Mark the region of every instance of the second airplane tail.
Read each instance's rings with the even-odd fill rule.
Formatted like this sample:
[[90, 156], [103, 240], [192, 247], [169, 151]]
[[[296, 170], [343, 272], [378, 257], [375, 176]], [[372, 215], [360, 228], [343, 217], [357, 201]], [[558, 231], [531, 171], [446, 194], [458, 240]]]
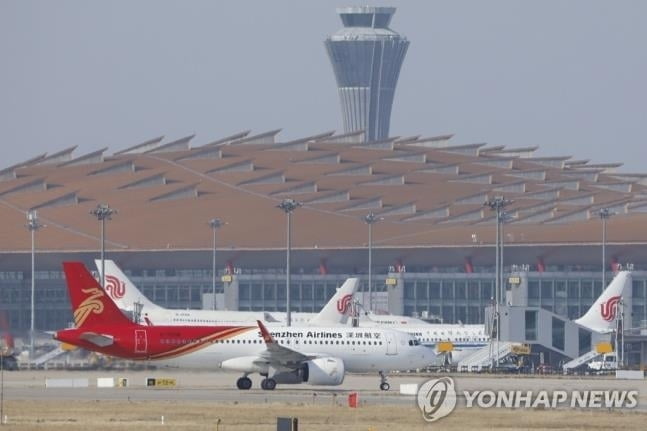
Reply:
[[348, 278], [337, 290], [335, 294], [326, 304], [318, 314], [307, 323], [310, 325], [315, 326], [345, 325], [351, 313], [352, 307], [353, 296], [357, 290], [359, 283], [359, 278]]
[[575, 322], [597, 332], [608, 332], [613, 331], [616, 325], [615, 320], [617, 315], [618, 307], [625, 289], [631, 288], [632, 282], [631, 272], [627, 271], [620, 271], [614, 278], [598, 299], [594, 303], [584, 316], [574, 321]]
[[[134, 311], [135, 303], [142, 304], [144, 313], [163, 308], [152, 302], [140, 292], [134, 284], [112, 260], [105, 260], [105, 290], [121, 310]], [[98, 270], [101, 275], [101, 260], [95, 260], [95, 264]]]

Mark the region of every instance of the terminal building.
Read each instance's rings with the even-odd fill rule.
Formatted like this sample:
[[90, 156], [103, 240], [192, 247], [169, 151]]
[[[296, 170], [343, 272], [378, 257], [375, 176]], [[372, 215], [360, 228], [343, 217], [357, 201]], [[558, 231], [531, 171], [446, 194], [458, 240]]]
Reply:
[[[100, 223], [90, 212], [100, 203], [118, 210], [106, 224], [106, 256], [116, 261], [152, 301], [173, 308], [201, 308], [212, 290], [212, 232], [208, 222], [216, 216], [226, 223], [217, 232], [217, 306], [233, 310], [285, 310], [286, 214], [276, 206], [287, 197], [304, 204], [292, 213], [292, 302], [294, 311], [317, 311], [347, 276], [359, 276], [365, 292], [368, 278], [368, 227], [363, 218], [371, 212], [380, 220], [372, 226], [373, 285], [375, 309], [451, 323], [482, 323], [494, 295], [495, 241], [496, 224], [493, 212], [483, 203], [501, 195], [512, 202], [505, 209], [503, 270], [526, 273], [528, 304], [570, 319], [583, 315], [602, 290], [602, 232], [606, 226], [606, 276], [609, 281], [620, 267], [633, 268], [633, 284], [626, 307], [627, 328], [642, 328], [646, 324], [647, 238], [647, 175], [622, 172], [620, 163], [595, 164], [569, 156], [537, 156], [535, 147], [506, 148], [494, 145], [454, 143], [451, 135], [398, 137], [366, 142], [363, 131], [347, 133], [326, 132], [289, 141], [279, 140], [279, 130], [260, 133], [245, 132], [193, 146], [193, 135], [169, 141], [161, 137], [109, 154], [107, 149], [77, 155], [75, 146], [49, 155], [42, 154], [0, 171], [0, 214], [2, 218], [0, 261], [0, 307], [13, 331], [20, 333], [30, 327], [31, 235], [25, 227], [28, 211], [35, 210], [43, 227], [35, 231], [35, 305], [37, 330], [51, 330], [67, 326], [72, 319], [60, 263], [77, 259], [92, 267], [100, 249]], [[602, 209], [614, 215], [601, 220]]]

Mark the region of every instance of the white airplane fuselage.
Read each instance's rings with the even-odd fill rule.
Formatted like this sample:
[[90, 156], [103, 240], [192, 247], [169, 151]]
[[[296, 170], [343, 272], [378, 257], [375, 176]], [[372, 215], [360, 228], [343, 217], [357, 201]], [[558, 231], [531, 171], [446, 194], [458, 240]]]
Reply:
[[[285, 325], [286, 318], [286, 313], [276, 312], [269, 313], [263, 312], [230, 311], [220, 310], [199, 310], [195, 309], [185, 310], [181, 310], [160, 308], [149, 311], [142, 310], [142, 319], [148, 318], [150, 322], [155, 325], [184, 325], [203, 326], [237, 324], [254, 322], [260, 320], [268, 325]], [[300, 313], [291, 313], [292, 324], [305, 325], [318, 314], [314, 313]]]
[[[405, 332], [413, 336], [422, 344], [431, 348], [437, 348], [439, 342], [451, 342], [453, 345], [453, 350], [451, 356], [451, 363], [456, 364], [472, 353], [484, 347], [488, 344], [490, 339], [485, 330], [485, 326], [478, 324], [411, 324], [405, 321], [399, 321], [396, 316], [374, 316], [370, 319], [360, 320], [360, 327], [372, 328], [373, 327], [380, 327], [394, 329]], [[439, 360], [444, 358], [438, 357]]]
[[[407, 370], [423, 368], [431, 363], [435, 355], [432, 349], [425, 346], [415, 344], [413, 338], [406, 334], [398, 331], [375, 328], [311, 327], [283, 327], [273, 327], [269, 329], [278, 344], [300, 353], [342, 359], [346, 372], [359, 372]], [[155, 361], [156, 365], [175, 367], [200, 369], [220, 367], [222, 362], [232, 359], [239, 359], [243, 367], [247, 357], [262, 357], [267, 348], [257, 327], [229, 339], [213, 342], [208, 346], [192, 353], [174, 358]]]

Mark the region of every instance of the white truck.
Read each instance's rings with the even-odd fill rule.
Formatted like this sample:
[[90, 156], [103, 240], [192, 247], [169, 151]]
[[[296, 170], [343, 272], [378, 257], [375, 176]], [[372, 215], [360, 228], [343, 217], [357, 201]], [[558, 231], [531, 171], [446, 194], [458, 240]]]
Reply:
[[594, 371], [606, 371], [613, 370], [617, 369], [617, 363], [615, 353], [607, 353], [602, 356], [601, 360], [593, 361], [589, 362], [588, 365], [589, 370]]

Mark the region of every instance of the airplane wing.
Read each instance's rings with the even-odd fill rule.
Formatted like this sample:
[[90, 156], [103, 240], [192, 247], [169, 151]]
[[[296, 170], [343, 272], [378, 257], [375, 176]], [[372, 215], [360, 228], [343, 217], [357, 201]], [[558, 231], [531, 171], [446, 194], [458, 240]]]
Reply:
[[79, 338], [94, 344], [100, 347], [104, 347], [112, 345], [114, 341], [114, 337], [107, 335], [99, 334], [92, 332], [83, 332]]
[[317, 355], [308, 355], [301, 353], [279, 344], [272, 336], [262, 322], [257, 320], [258, 325], [263, 339], [266, 344], [266, 351], [260, 355], [260, 359], [276, 368], [287, 369], [292, 369], [296, 368], [305, 362], [320, 357]]

